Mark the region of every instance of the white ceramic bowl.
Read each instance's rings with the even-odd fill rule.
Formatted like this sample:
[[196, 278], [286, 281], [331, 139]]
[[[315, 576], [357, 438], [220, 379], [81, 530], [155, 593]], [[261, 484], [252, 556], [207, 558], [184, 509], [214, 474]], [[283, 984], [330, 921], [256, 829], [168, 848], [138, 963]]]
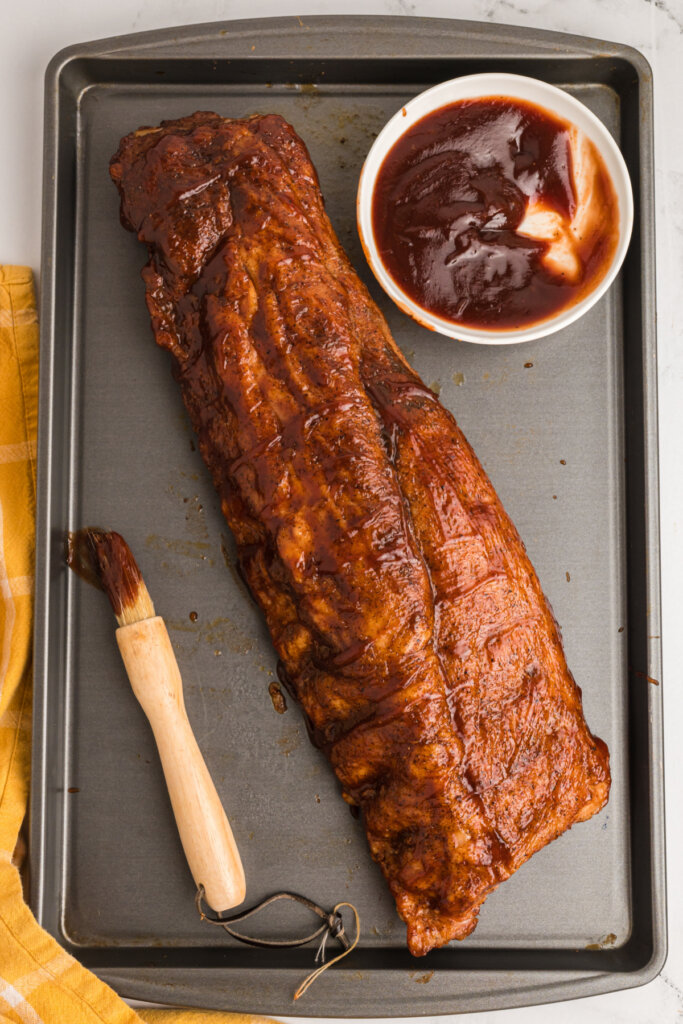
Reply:
[[[357, 196], [357, 224], [365, 255], [379, 283], [399, 307], [425, 327], [450, 337], [470, 342], [498, 345], [534, 340], [555, 332], [577, 320], [601, 298], [616, 277], [628, 248], [633, 222], [633, 199], [629, 175], [621, 152], [607, 129], [585, 105], [557, 87], [532, 78], [510, 74], [487, 73], [462, 77], [444, 82], [418, 95], [395, 114], [377, 137], [369, 152], [362, 169]], [[391, 276], [380, 258], [372, 227], [372, 199], [376, 179], [386, 155], [398, 139], [413, 125], [427, 115], [457, 101], [501, 96], [530, 101], [578, 127], [593, 143], [602, 157], [613, 184], [619, 207], [619, 236], [611, 264], [604, 276], [583, 299], [540, 322], [515, 329], [492, 329], [465, 327], [427, 311], [404, 292]]]

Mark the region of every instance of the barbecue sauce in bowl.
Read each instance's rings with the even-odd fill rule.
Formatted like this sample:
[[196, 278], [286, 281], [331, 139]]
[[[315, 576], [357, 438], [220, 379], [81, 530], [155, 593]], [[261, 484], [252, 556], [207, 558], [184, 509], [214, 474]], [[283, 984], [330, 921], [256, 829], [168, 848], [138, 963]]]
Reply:
[[574, 126], [531, 102], [502, 96], [455, 102], [425, 116], [402, 135], [387, 154], [378, 173], [372, 197], [372, 227], [380, 259], [398, 287], [421, 308], [459, 325], [490, 330], [518, 328], [543, 321], [580, 301], [598, 285], [610, 267], [618, 241], [619, 210], [617, 197], [604, 161], [594, 144]]

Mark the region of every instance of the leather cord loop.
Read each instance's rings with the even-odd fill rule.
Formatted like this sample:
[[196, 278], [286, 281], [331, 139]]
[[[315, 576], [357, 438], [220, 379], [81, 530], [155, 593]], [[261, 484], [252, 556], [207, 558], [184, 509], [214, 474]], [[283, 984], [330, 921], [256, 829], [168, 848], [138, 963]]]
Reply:
[[[348, 950], [350, 945], [348, 938], [345, 933], [343, 919], [338, 909], [327, 911], [311, 900], [299, 894], [284, 891], [273, 894], [254, 906], [237, 914], [226, 917], [219, 911], [215, 915], [205, 903], [203, 886], [200, 885], [196, 893], [195, 902], [201, 919], [211, 924], [219, 926], [238, 941], [251, 946], [263, 948], [292, 948], [302, 946], [322, 936], [325, 941], [329, 935], [339, 941], [344, 950]], [[232, 926], [246, 920], [280, 900], [288, 900], [299, 903], [321, 918], [323, 923], [311, 933], [299, 938], [283, 940], [270, 940], [246, 935]], [[324, 940], [321, 947], [324, 960]]]

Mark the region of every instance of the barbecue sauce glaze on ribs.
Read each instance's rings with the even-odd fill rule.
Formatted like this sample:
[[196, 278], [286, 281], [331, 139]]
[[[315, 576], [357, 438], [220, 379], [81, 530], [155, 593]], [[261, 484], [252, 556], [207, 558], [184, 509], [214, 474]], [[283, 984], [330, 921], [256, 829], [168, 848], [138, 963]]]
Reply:
[[610, 781], [607, 747], [586, 728], [579, 689], [567, 668], [556, 624], [517, 532], [457, 423], [402, 357], [381, 314], [353, 270], [326, 216], [315, 170], [302, 140], [279, 115], [230, 120], [211, 113], [200, 113], [127, 135], [110, 165], [120, 193], [122, 221], [150, 249], [143, 275], [156, 343], [169, 350], [185, 403], [238, 548], [241, 569], [267, 621], [284, 677], [308, 718], [314, 740], [328, 755], [347, 802], [360, 807], [372, 855], [381, 867], [407, 927], [409, 948], [416, 956], [472, 932], [484, 898], [541, 847], [606, 804]]

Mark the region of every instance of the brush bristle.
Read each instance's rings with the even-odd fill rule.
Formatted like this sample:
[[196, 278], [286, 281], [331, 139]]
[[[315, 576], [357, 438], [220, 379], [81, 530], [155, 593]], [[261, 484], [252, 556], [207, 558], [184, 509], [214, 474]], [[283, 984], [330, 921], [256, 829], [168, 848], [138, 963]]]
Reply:
[[118, 533], [92, 528], [87, 528], [69, 536], [68, 564], [78, 573], [101, 587], [108, 596], [119, 626], [126, 625], [155, 616], [154, 606], [136, 562], [126, 542]]
[[120, 613], [116, 615], [118, 625], [121, 626], [155, 617], [155, 611], [153, 603], [143, 579], [139, 578], [137, 594], [132, 604], [122, 604]]

